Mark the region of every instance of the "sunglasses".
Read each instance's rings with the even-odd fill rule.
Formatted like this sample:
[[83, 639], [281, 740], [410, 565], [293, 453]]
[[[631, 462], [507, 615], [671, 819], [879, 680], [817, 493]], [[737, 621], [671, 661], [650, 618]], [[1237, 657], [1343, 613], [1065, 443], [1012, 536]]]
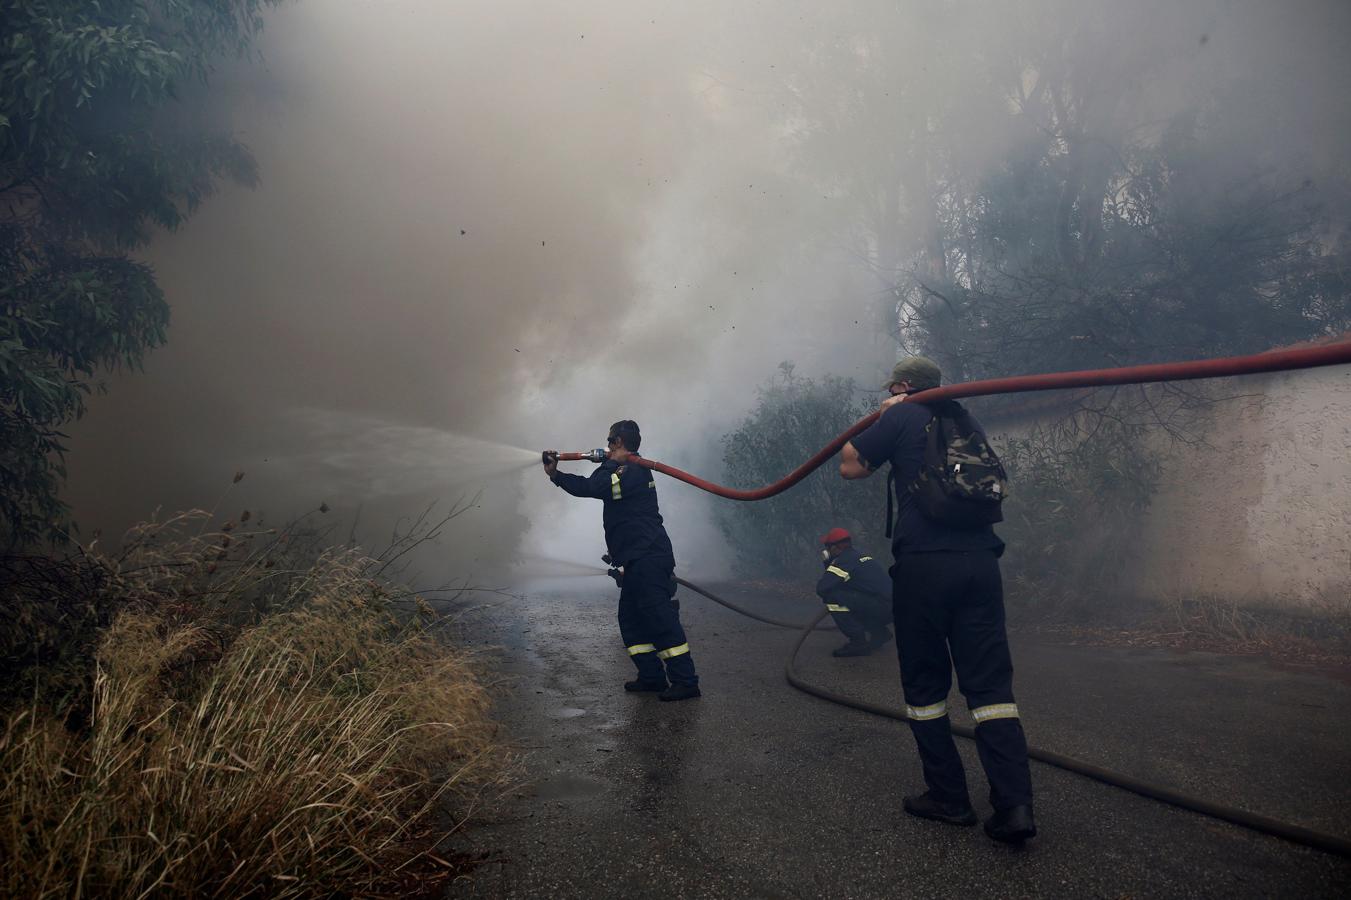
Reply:
[[609, 436], [606, 440], [606, 446], [613, 446], [619, 443], [621, 439], [616, 436]]

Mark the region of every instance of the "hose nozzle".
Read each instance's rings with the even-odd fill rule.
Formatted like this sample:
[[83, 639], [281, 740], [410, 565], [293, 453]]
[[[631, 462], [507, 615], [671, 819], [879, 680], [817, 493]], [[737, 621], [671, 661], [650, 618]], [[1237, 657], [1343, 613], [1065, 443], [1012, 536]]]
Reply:
[[547, 464], [550, 458], [562, 461], [587, 461], [599, 463], [605, 460], [607, 454], [604, 449], [597, 448], [589, 451], [566, 452], [550, 451], [543, 451], [543, 461]]

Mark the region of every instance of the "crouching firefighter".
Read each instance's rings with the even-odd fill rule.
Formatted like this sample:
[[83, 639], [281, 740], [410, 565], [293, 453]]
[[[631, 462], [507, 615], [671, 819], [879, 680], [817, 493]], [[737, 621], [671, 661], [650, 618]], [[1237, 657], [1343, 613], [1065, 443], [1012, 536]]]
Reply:
[[630, 456], [636, 456], [641, 442], [639, 426], [632, 420], [621, 420], [610, 427], [605, 461], [588, 477], [557, 472], [557, 453], [546, 452], [543, 465], [550, 480], [572, 496], [598, 499], [603, 502], [603, 524], [610, 565], [621, 568], [618, 618], [621, 635], [639, 676], [623, 686], [630, 692], [657, 692], [664, 702], [700, 697], [699, 681], [673, 597], [674, 559], [672, 545], [662, 523], [652, 471], [642, 466], [625, 464]]
[[842, 528], [832, 528], [821, 540], [824, 572], [815, 589], [826, 605], [839, 629], [848, 639], [847, 643], [833, 651], [833, 657], [865, 656], [890, 641], [892, 636], [887, 624], [891, 621], [892, 585], [890, 577], [877, 561], [853, 548], [851, 534]]

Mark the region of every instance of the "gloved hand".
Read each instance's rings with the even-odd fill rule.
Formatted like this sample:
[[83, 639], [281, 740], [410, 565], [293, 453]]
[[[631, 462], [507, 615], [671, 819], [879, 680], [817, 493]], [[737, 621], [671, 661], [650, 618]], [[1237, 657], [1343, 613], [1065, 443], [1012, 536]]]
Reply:
[[613, 566], [613, 562], [612, 558], [608, 552], [601, 557], [602, 562], [603, 562], [608, 566]]
[[[624, 576], [622, 570], [615, 568], [608, 569], [606, 574], [613, 579], [618, 587], [622, 590]], [[605, 560], [608, 562], [608, 555]]]

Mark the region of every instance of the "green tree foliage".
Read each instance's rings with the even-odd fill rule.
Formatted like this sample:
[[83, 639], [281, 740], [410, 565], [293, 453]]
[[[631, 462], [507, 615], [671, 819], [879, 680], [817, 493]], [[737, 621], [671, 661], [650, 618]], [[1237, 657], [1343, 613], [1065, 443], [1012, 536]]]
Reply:
[[[828, 463], [789, 491], [757, 503], [729, 503], [719, 507], [720, 527], [738, 553], [739, 568], [747, 575], [804, 577], [818, 570], [819, 537], [832, 527], [845, 527], [854, 534], [859, 545], [883, 551], [885, 524], [885, 478], [850, 483], [840, 478], [834, 465]], [[730, 487], [758, 488], [787, 474], [876, 407], [851, 379], [826, 376], [819, 380], [796, 375], [792, 363], [780, 363], [779, 373], [760, 389], [757, 403], [739, 428], [723, 437], [723, 458]]]
[[1235, 18], [1238, 32], [1264, 21], [1260, 3], [1122, 3], [1045, 0], [1016, 4], [854, 0], [847, 14], [832, 8], [830, 29], [812, 29], [787, 85], [798, 172], [846, 201], [850, 242], [893, 303], [895, 329], [905, 347], [936, 357], [953, 380], [1253, 351], [1351, 328], [1351, 241], [1342, 225], [1351, 210], [1351, 180], [1334, 143], [1314, 148], [1292, 136], [1309, 133], [1307, 86], [1289, 72], [1291, 59], [1226, 61], [1197, 39], [1214, 20]]
[[[911, 341], [945, 360], [947, 369], [967, 379], [1255, 352], [1351, 328], [1351, 252], [1329, 233], [1331, 208], [1312, 180], [1291, 180], [1255, 161], [1216, 165], [1222, 129], [1223, 109], [1190, 110], [1173, 118], [1158, 139], [1145, 142], [1093, 134], [1061, 109], [1081, 109], [1085, 104], [1059, 103], [1033, 115], [1043, 124], [963, 196], [953, 196], [940, 214], [945, 250], [943, 266], [911, 269], [897, 290], [903, 327]], [[1073, 85], [1059, 85], [1056, 93], [1073, 93]], [[1096, 150], [1073, 150], [1082, 141]], [[1093, 161], [1073, 159], [1077, 151]]]
[[68, 528], [68, 511], [57, 496], [65, 471], [62, 426], [81, 415], [101, 372], [138, 365], [146, 352], [164, 342], [170, 310], [150, 268], [128, 255], [148, 242], [155, 229], [177, 227], [224, 177], [251, 184], [256, 178], [253, 160], [241, 145], [194, 122], [191, 105], [180, 99], [205, 84], [215, 58], [246, 52], [261, 25], [261, 11], [271, 0], [0, 0], [0, 325], [0, 547], [61, 538]]

